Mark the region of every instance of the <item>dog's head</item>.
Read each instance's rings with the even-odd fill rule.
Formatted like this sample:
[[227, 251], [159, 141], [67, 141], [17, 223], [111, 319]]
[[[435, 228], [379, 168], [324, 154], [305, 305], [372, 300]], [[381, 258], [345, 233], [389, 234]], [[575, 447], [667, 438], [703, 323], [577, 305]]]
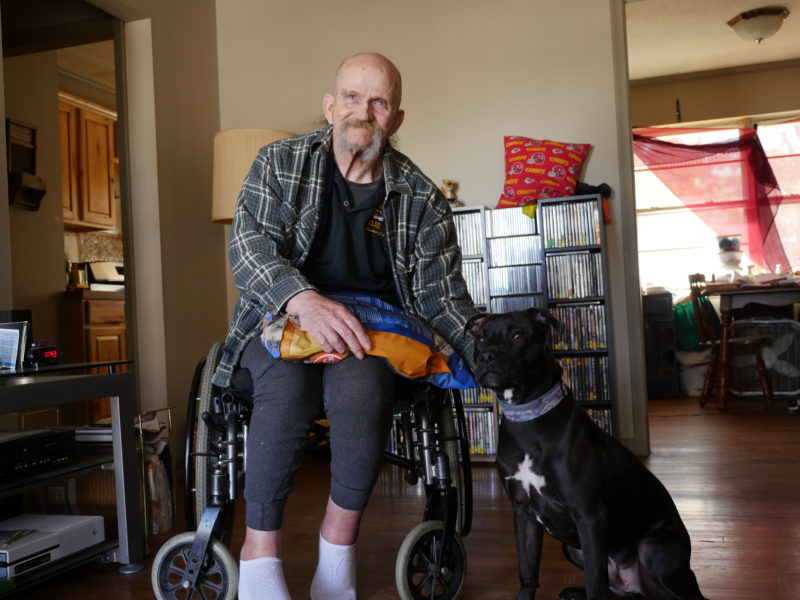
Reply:
[[565, 326], [546, 309], [531, 308], [527, 310], [500, 314], [477, 314], [467, 322], [466, 328], [475, 338], [474, 348], [475, 378], [480, 385], [491, 389], [510, 402], [521, 403], [527, 397], [545, 392], [561, 378], [561, 368], [553, 355], [552, 342], [552, 332], [561, 333]]

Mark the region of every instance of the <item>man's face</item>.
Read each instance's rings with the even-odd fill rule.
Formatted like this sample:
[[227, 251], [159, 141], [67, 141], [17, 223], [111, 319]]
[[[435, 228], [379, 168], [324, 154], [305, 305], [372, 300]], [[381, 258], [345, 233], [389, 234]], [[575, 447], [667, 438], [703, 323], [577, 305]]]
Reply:
[[348, 152], [359, 151], [364, 162], [372, 162], [378, 157], [387, 139], [397, 131], [403, 121], [403, 112], [399, 110], [400, 93], [399, 80], [394, 69], [376, 57], [353, 57], [342, 65], [336, 79], [333, 94], [326, 94], [323, 101], [323, 107], [326, 118], [334, 127], [334, 138], [338, 150]]

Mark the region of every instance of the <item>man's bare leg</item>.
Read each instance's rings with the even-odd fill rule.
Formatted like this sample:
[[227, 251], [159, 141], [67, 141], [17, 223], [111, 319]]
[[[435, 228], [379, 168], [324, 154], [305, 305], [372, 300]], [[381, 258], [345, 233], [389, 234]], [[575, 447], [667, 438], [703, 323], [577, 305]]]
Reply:
[[240, 555], [240, 567], [238, 593], [239, 600], [262, 600], [266, 598], [273, 600], [291, 600], [284, 578], [281, 559], [282, 541], [281, 530], [269, 531], [258, 531], [247, 526], [245, 540]]
[[348, 510], [340, 507], [329, 498], [324, 519], [320, 531], [318, 564], [311, 587], [310, 594], [312, 600], [356, 600], [356, 574], [355, 547], [363, 511]]

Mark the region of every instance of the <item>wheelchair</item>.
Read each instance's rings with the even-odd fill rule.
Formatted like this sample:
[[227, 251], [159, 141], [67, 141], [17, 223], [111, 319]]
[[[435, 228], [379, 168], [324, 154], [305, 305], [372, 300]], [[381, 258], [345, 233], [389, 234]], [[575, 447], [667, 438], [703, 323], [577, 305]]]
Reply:
[[[156, 552], [151, 573], [151, 586], [158, 600], [234, 600], [238, 586], [238, 562], [228, 549], [232, 533], [235, 502], [242, 492], [246, 470], [246, 443], [252, 402], [242, 370], [234, 374], [233, 388], [222, 390], [210, 383], [222, 353], [222, 343], [215, 343], [207, 356], [198, 363], [190, 389], [185, 440], [185, 470], [184, 491], [186, 531], [171, 538]], [[399, 378], [395, 406], [398, 447], [385, 451], [384, 461], [403, 469], [408, 484], [424, 486], [426, 500], [421, 522], [409, 532], [400, 546], [395, 565], [396, 586], [402, 600], [450, 600], [458, 597], [465, 580], [467, 557], [462, 538], [469, 534], [472, 521], [472, 478], [464, 412], [458, 392]], [[328, 441], [327, 428], [318, 422], [313, 425], [306, 443], [308, 449]]]

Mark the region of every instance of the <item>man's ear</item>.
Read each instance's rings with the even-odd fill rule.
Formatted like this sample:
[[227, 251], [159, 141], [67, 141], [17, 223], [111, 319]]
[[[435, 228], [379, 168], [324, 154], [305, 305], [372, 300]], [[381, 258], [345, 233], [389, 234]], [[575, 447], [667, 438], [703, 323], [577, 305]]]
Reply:
[[389, 137], [395, 134], [402, 124], [404, 120], [404, 110], [400, 109], [397, 113], [393, 126], [390, 128]]
[[326, 93], [323, 98], [323, 112], [325, 117], [329, 124], [332, 124], [332, 114], [334, 101], [334, 97], [330, 93]]

